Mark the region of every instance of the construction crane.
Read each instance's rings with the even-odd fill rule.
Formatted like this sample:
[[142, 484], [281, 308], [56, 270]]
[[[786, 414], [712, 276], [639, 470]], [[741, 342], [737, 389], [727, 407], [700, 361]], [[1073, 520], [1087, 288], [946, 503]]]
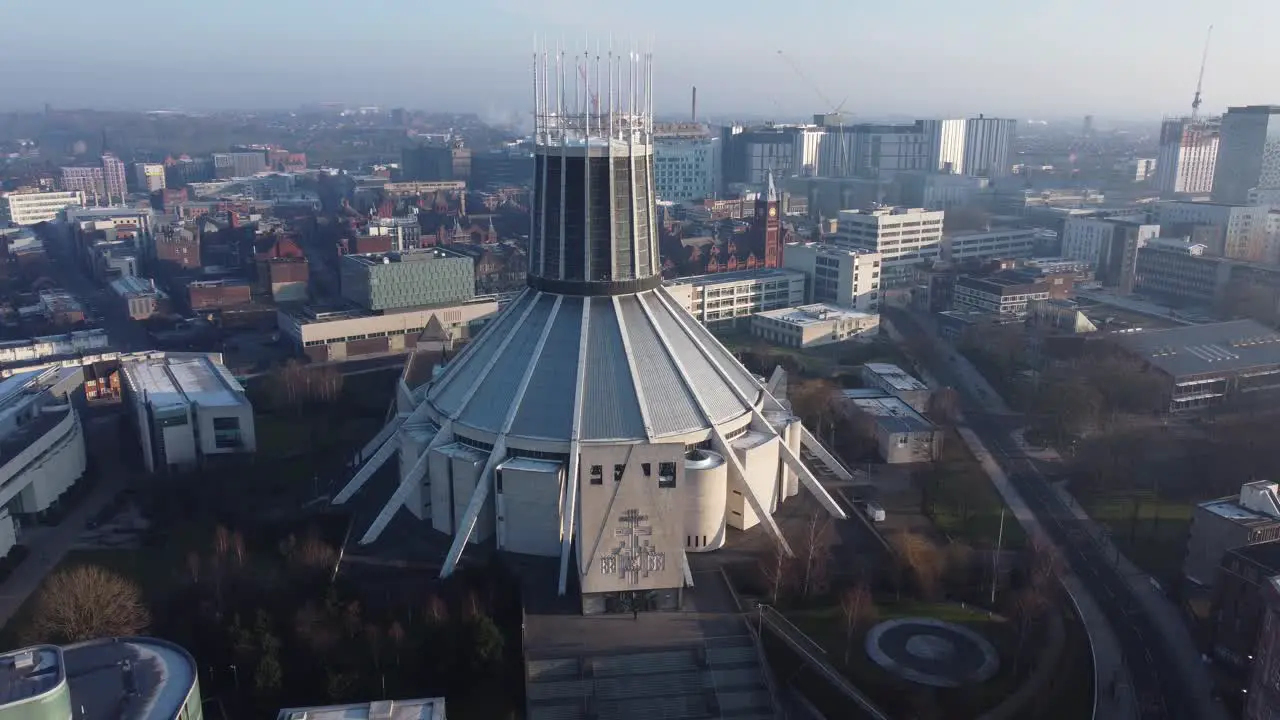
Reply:
[[810, 86], [823, 104], [824, 108], [829, 108], [827, 114], [836, 116], [837, 129], [835, 147], [833, 152], [832, 175], [841, 178], [845, 152], [844, 123], [843, 109], [848, 100], [847, 96], [837, 105], [830, 100], [816, 83], [807, 76], [795, 61], [794, 61], [780, 49], [776, 53], [787, 63], [800, 79]]
[[1202, 62], [1200, 68], [1199, 75], [1192, 105], [1192, 119], [1196, 118], [1202, 102], [1202, 87], [1210, 41], [1213, 28], [1214, 26], [1210, 25], [1207, 32], [1202, 57]]
[[579, 65], [580, 75], [584, 84], [584, 87], [588, 89], [589, 98], [591, 105], [590, 113], [599, 115], [599, 105], [597, 92], [590, 89], [591, 85], [588, 76], [587, 64]]

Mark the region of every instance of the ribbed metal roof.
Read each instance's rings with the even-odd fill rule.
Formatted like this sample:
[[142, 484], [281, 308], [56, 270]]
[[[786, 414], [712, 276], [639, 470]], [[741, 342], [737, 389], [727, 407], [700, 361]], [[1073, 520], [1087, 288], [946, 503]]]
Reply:
[[[511, 417], [508, 439], [524, 438], [567, 442], [571, 436], [575, 403], [582, 402], [580, 439], [584, 441], [630, 441], [664, 437], [705, 430], [749, 413], [761, 390], [753, 377], [713, 336], [661, 288], [636, 294], [605, 297], [562, 296], [529, 289], [510, 304], [468, 347], [427, 390], [427, 400], [438, 413], [451, 418], [460, 426], [498, 434]], [[578, 377], [580, 356], [584, 360], [580, 386]]]

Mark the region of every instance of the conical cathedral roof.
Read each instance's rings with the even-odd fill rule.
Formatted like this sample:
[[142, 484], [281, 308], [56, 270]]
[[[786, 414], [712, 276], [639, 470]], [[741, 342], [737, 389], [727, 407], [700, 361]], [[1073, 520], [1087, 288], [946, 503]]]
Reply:
[[661, 287], [654, 290], [613, 296], [558, 295], [529, 288], [507, 307], [427, 390], [427, 401], [439, 421], [451, 418], [456, 432], [500, 433], [515, 408], [507, 434], [508, 444], [523, 439], [569, 443], [572, 434], [575, 403], [582, 401], [580, 442], [643, 441], [700, 432], [747, 415], [758, 398], [759, 386], [751, 374]]

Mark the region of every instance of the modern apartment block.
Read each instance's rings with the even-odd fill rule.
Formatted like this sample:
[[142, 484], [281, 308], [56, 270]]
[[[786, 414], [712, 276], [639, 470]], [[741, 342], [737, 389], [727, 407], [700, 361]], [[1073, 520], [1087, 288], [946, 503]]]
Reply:
[[474, 261], [469, 257], [440, 247], [422, 250], [378, 255], [347, 255], [342, 257], [340, 267], [341, 292], [344, 298], [367, 310], [378, 311], [464, 302], [475, 296]]
[[263, 150], [244, 152], [216, 153], [212, 154], [213, 168], [215, 177], [220, 179], [248, 177], [267, 169], [266, 154]]
[[814, 347], [854, 339], [869, 340], [878, 334], [880, 318], [878, 314], [863, 313], [824, 303], [813, 304], [758, 313], [752, 317], [751, 329], [753, 335], [772, 343], [787, 347], [802, 348]]
[[765, 268], [712, 274], [675, 279], [665, 283], [670, 295], [698, 320], [709, 327], [723, 326], [738, 321], [749, 321], [750, 316], [760, 312], [796, 306], [805, 303], [806, 274], [794, 270]]
[[122, 362], [123, 397], [137, 430], [146, 468], [152, 473], [170, 473], [202, 466], [209, 457], [254, 452], [256, 445], [253, 409], [240, 385], [222, 364], [218, 354], [159, 353], [149, 357]]
[[43, 222], [50, 222], [56, 220], [61, 212], [70, 207], [84, 207], [86, 194], [81, 190], [69, 191], [21, 193], [16, 192], [8, 193], [3, 196], [7, 210], [8, 221], [19, 226], [33, 225]]
[[670, 127], [665, 133], [661, 126], [655, 130], [654, 145], [654, 182], [658, 199], [681, 203], [713, 197], [717, 194], [721, 177], [720, 138], [713, 137], [703, 129], [702, 134]]
[[998, 228], [987, 230], [962, 231], [943, 234], [941, 259], [948, 262], [959, 263], [967, 261], [978, 261], [992, 259], [1014, 259], [1031, 257], [1034, 253], [1038, 230], [1034, 228]]
[[1017, 121], [1013, 119], [989, 118], [981, 115], [977, 118], [968, 118], [965, 123], [966, 135], [964, 145], [963, 172], [968, 175], [995, 178], [1003, 177], [1012, 173], [1013, 145], [1017, 130]]
[[957, 277], [954, 284], [952, 304], [954, 310], [984, 312], [1007, 317], [1023, 317], [1027, 314], [1031, 301], [1046, 300], [1050, 297], [1049, 283], [1043, 280], [1029, 280], [1023, 273], [997, 274], [982, 277], [963, 275]]
[[367, 236], [378, 237], [390, 237], [390, 252], [404, 252], [417, 249], [422, 247], [421, 234], [421, 225], [416, 214], [408, 216], [372, 219], [366, 229]]
[[874, 252], [880, 255], [883, 268], [880, 284], [882, 288], [902, 287], [910, 280], [912, 267], [926, 261], [939, 259], [942, 251], [942, 229], [944, 212], [902, 207], [878, 207], [866, 210], [843, 210], [839, 212], [837, 228], [832, 240], [837, 245]]
[[783, 254], [784, 268], [802, 273], [806, 279], [804, 302], [833, 304], [868, 313], [875, 313], [879, 311], [881, 279], [881, 255], [875, 252], [823, 243], [808, 242], [787, 244]]
[[1251, 190], [1280, 188], [1280, 106], [1270, 105], [1230, 107], [1221, 120], [1221, 136], [1214, 174], [1212, 197], [1215, 202], [1242, 204], [1248, 202]]
[[136, 186], [139, 192], [152, 193], [166, 188], [165, 165], [158, 163], [135, 163], [134, 168]]
[[1165, 119], [1162, 124], [1159, 151], [1156, 162], [1155, 183], [1157, 190], [1164, 194], [1207, 194], [1212, 191], [1221, 133], [1221, 118], [1200, 118], [1179, 117]]

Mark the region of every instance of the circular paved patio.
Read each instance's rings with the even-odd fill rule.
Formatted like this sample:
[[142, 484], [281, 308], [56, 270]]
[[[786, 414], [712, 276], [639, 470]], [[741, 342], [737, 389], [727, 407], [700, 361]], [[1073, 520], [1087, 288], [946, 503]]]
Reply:
[[886, 670], [906, 680], [936, 687], [954, 688], [985, 681], [996, 673], [999, 663], [995, 649], [985, 638], [962, 626], [927, 618], [902, 618], [878, 624], [869, 631], [865, 644], [868, 655]]

